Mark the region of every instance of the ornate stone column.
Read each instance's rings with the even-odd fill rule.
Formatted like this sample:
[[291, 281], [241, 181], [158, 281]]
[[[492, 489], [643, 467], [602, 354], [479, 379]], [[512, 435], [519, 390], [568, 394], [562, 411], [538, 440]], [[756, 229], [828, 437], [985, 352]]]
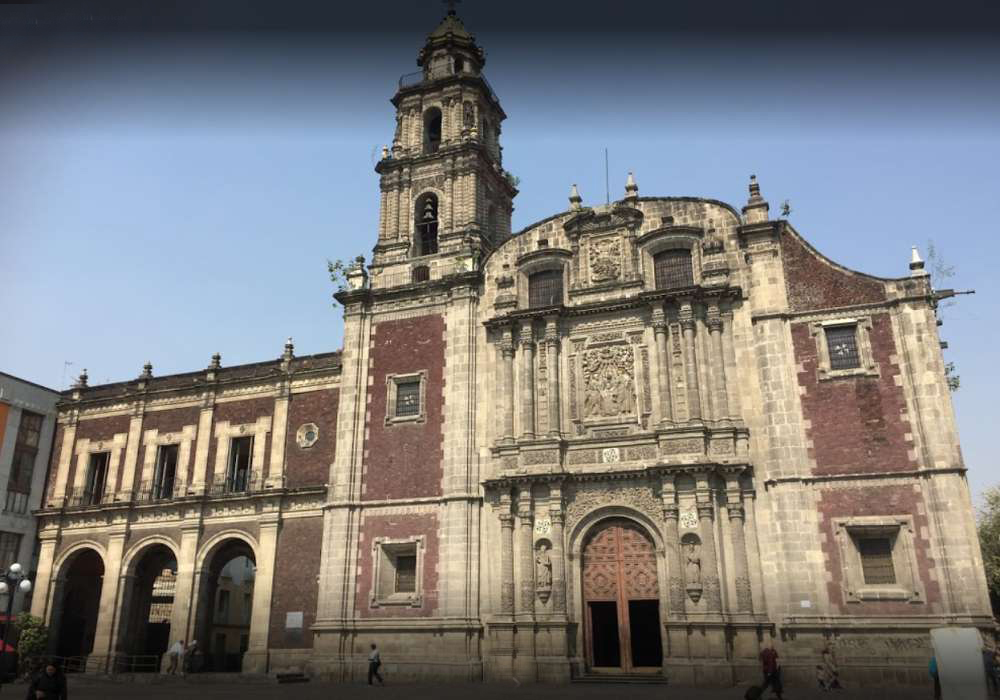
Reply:
[[675, 496], [674, 475], [664, 474], [662, 478], [662, 502], [664, 521], [664, 540], [668, 573], [668, 617], [673, 618], [683, 617], [685, 612], [685, 591], [684, 570], [680, 552], [679, 519], [679, 509]]
[[742, 502], [742, 494], [737, 471], [731, 471], [726, 473], [726, 486], [727, 510], [730, 522], [730, 536], [732, 541], [735, 585], [737, 601], [737, 611], [741, 613], [753, 613], [752, 593], [749, 579], [745, 537], [745, 514]]
[[534, 430], [535, 417], [534, 400], [534, 338], [533, 330], [530, 320], [520, 328], [521, 362], [521, 382], [520, 386], [521, 400], [521, 438], [529, 440], [534, 439], [535, 435]]
[[696, 320], [690, 303], [686, 303], [681, 306], [680, 318], [684, 341], [684, 361], [686, 372], [688, 395], [688, 406], [689, 420], [700, 420], [702, 416], [698, 376], [697, 356], [695, 346], [695, 332]]
[[563, 537], [564, 518], [561, 488], [554, 485], [550, 492], [549, 512], [551, 524], [552, 551], [551, 555], [552, 567], [552, 589], [553, 611], [557, 614], [566, 614], [566, 606], [565, 555]]
[[502, 440], [506, 443], [514, 442], [514, 374], [513, 367], [514, 347], [511, 326], [503, 327], [500, 343], [500, 347], [502, 366], [503, 384], [502, 388], [503, 394]]
[[707, 611], [711, 613], [721, 613], [721, 591], [715, 543], [714, 528], [715, 507], [713, 502], [708, 480], [709, 474], [702, 472], [697, 479], [697, 508], [699, 520], [699, 535], [701, 539], [701, 568], [703, 592], [702, 596], [706, 603]]
[[712, 356], [712, 372], [715, 378], [714, 415], [717, 420], [729, 417], [727, 388], [726, 384], [725, 359], [722, 340], [723, 324], [718, 305], [713, 304], [708, 307], [707, 324], [711, 338]]
[[515, 587], [514, 582], [514, 565], [513, 540], [514, 518], [511, 508], [511, 501], [509, 493], [503, 493], [500, 499], [501, 549], [501, 612], [505, 614], [513, 614], [514, 608]]
[[558, 321], [557, 317], [553, 316], [546, 319], [545, 340], [547, 350], [546, 354], [547, 366], [548, 394], [548, 411], [549, 419], [548, 432], [550, 436], [558, 437], [561, 432], [560, 394], [559, 377], [559, 340]]
[[526, 485], [521, 488], [518, 499], [519, 537], [520, 577], [520, 597], [517, 609], [518, 613], [530, 614], [534, 612], [535, 583], [534, 578], [534, 560], [532, 504], [530, 487]]
[[655, 305], [652, 310], [652, 323], [655, 335], [657, 372], [659, 379], [660, 401], [660, 411], [662, 422], [673, 422], [671, 388], [671, 380], [669, 371], [667, 325], [664, 310], [661, 305]]

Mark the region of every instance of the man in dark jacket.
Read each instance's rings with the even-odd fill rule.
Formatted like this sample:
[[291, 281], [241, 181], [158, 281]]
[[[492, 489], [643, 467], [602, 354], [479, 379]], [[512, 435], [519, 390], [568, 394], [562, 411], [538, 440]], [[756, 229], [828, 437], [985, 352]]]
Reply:
[[53, 664], [49, 663], [42, 672], [35, 676], [29, 686], [26, 700], [68, 700], [66, 677]]

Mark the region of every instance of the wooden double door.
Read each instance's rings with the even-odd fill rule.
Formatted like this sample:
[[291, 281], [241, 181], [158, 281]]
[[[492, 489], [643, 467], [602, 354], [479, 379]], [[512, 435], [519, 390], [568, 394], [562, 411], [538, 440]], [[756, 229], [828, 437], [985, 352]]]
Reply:
[[659, 593], [655, 548], [648, 532], [628, 519], [620, 518], [599, 522], [584, 545], [582, 561], [582, 581], [587, 659], [590, 669], [597, 672], [655, 672], [662, 667], [662, 639], [660, 630]]

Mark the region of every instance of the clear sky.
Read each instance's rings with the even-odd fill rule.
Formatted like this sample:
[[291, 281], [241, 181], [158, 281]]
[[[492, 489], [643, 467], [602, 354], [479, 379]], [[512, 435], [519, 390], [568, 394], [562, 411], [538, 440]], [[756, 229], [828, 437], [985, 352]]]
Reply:
[[[170, 25], [157, 31], [65, 36], [30, 30], [23, 15], [0, 29], [18, 36], [0, 47], [0, 370], [61, 389], [85, 366], [93, 384], [134, 378], [148, 359], [158, 375], [203, 368], [217, 350], [227, 365], [276, 358], [291, 335], [299, 355], [339, 349], [343, 325], [325, 269], [327, 258], [370, 257], [378, 217], [377, 150], [392, 139], [395, 115], [389, 101], [400, 75], [416, 70], [415, 54], [444, 11], [434, 3], [374, 3], [337, 25], [339, 17], [261, 18], [255, 26], [232, 27], [216, 16], [214, 32]], [[955, 399], [962, 444], [974, 492], [1000, 481], [994, 442], [1000, 246], [996, 214], [1000, 180], [1000, 53], [995, 35], [965, 31], [926, 33], [783, 31], [775, 16], [738, 17], [713, 33], [695, 17], [649, 14], [579, 16], [576, 3], [542, 17], [528, 3], [469, 3], [458, 10], [487, 52], [486, 73], [509, 117], [503, 126], [504, 166], [522, 179], [514, 214], [515, 230], [566, 208], [569, 187], [577, 182], [586, 204], [604, 203], [604, 148], [609, 149], [611, 197], [621, 198], [627, 170], [634, 171], [642, 195], [694, 195], [744, 204], [749, 173], [756, 173], [774, 214], [789, 199], [792, 222], [820, 251], [851, 268], [883, 276], [906, 276], [911, 244], [926, 254], [929, 240], [956, 274], [938, 286], [977, 290], [943, 311], [946, 360], [955, 362], [963, 384]]]

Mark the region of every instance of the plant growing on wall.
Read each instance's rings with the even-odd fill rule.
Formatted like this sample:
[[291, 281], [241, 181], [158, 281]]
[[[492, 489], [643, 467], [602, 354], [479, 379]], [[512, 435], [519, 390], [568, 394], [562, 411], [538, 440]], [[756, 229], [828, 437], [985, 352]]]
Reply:
[[345, 264], [343, 260], [328, 260], [328, 271], [331, 280], [337, 289], [337, 291], [343, 291], [347, 289], [346, 271], [351, 265]]

